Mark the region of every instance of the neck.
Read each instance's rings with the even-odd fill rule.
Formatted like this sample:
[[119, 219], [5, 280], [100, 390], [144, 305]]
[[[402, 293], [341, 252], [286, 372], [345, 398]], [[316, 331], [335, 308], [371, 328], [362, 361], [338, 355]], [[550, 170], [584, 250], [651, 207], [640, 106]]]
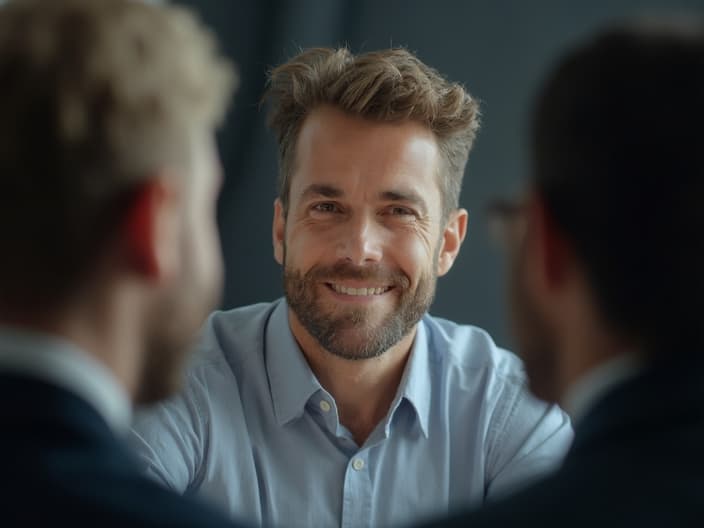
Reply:
[[118, 303], [107, 304], [100, 302], [97, 296], [79, 301], [74, 301], [49, 312], [37, 311], [33, 313], [27, 311], [7, 310], [0, 310], [0, 322], [5, 325], [12, 326], [22, 329], [53, 335], [69, 341], [109, 369], [131, 398], [134, 399], [138, 378], [138, 345], [135, 329], [128, 321], [134, 320], [134, 313], [130, 314], [126, 307]]
[[562, 356], [560, 394], [559, 403], [564, 406], [569, 392], [590, 374], [602, 366], [619, 359], [628, 357], [634, 360], [638, 357], [634, 346], [626, 340], [610, 331], [599, 321], [584, 314], [579, 318], [575, 319], [575, 323], [563, 333], [560, 348], [563, 352]]
[[337, 407], [340, 421], [352, 434], [357, 444], [362, 445], [374, 429], [388, 413], [399, 386], [416, 332], [416, 327], [399, 342], [379, 356], [367, 359], [351, 360], [342, 358], [331, 353], [325, 349], [307, 331], [289, 308], [289, 321], [292, 332], [300, 347], [310, 367], [323, 387], [334, 397]]
[[613, 387], [628, 379], [642, 368], [642, 358], [634, 354], [624, 353], [604, 361], [593, 367], [571, 384], [561, 403], [563, 409], [570, 415], [573, 426], [577, 426], [589, 409], [605, 394]]

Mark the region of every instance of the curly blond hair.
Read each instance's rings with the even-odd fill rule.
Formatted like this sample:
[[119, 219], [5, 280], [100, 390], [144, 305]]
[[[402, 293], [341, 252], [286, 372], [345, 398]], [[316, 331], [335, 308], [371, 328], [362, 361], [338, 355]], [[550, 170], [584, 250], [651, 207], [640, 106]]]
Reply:
[[279, 196], [286, 212], [288, 202], [297, 138], [304, 120], [311, 111], [322, 104], [329, 104], [349, 114], [383, 122], [416, 121], [430, 129], [436, 137], [443, 162], [440, 168], [439, 181], [445, 216], [458, 207], [459, 197], [466, 162], [479, 126], [479, 110], [477, 101], [458, 83], [450, 82], [407, 50], [400, 48], [371, 52], [355, 56], [347, 49], [314, 48], [302, 52], [270, 72], [265, 99], [271, 103], [269, 124], [276, 134], [279, 145]]

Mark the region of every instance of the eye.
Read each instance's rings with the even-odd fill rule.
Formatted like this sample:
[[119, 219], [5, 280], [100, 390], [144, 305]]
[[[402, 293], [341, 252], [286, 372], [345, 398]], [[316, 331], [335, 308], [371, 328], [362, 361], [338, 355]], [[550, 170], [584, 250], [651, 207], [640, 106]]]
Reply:
[[311, 211], [317, 213], [332, 213], [339, 212], [339, 208], [338, 205], [332, 202], [322, 202], [311, 205]]
[[417, 216], [415, 212], [411, 209], [407, 207], [399, 206], [391, 206], [388, 210], [389, 214], [393, 216], [404, 217], [413, 217]]

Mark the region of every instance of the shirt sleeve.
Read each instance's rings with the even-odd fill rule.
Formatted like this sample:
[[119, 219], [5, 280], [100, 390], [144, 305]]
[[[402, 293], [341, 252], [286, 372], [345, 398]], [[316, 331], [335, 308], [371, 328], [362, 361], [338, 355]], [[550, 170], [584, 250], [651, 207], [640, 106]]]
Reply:
[[207, 430], [202, 422], [207, 415], [201, 409], [195, 392], [188, 383], [181, 393], [167, 401], [137, 412], [128, 439], [135, 452], [144, 473], [168, 488], [181, 494], [196, 486], [200, 477], [202, 462], [204, 458], [203, 447], [206, 443], [204, 436]]
[[502, 404], [497, 407], [489, 432], [490, 438], [490, 447], [487, 456], [487, 480], [485, 488], [485, 499], [490, 501], [508, 494], [557, 469], [570, 446], [573, 438], [573, 430], [568, 416], [556, 405], [550, 405], [532, 396], [523, 384], [505, 384]]

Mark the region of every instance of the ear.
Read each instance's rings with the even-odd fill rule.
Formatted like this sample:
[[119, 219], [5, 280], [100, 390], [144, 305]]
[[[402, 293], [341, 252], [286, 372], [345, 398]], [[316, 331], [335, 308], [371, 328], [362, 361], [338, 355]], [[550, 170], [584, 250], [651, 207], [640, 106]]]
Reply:
[[443, 276], [450, 270], [459, 252], [462, 243], [466, 235], [468, 219], [468, 212], [464, 209], [459, 209], [452, 213], [443, 232], [442, 239], [442, 244], [438, 258], [438, 276]]
[[284, 260], [285, 230], [285, 224], [286, 220], [282, 202], [278, 197], [274, 202], [274, 212], [272, 228], [272, 235], [274, 254], [274, 258], [279, 264], [283, 266]]
[[150, 281], [161, 281], [177, 274], [180, 263], [180, 250], [179, 246], [181, 218], [180, 204], [175, 186], [166, 182], [174, 178], [161, 177], [153, 179], [134, 190], [127, 207], [122, 226], [122, 235], [128, 263], [131, 271]]
[[526, 249], [529, 261], [532, 260], [533, 273], [540, 286], [550, 291], [554, 291], [563, 287], [569, 278], [574, 262], [574, 256], [570, 245], [558, 227], [553, 217], [540, 196], [534, 194], [529, 200], [527, 206]]

